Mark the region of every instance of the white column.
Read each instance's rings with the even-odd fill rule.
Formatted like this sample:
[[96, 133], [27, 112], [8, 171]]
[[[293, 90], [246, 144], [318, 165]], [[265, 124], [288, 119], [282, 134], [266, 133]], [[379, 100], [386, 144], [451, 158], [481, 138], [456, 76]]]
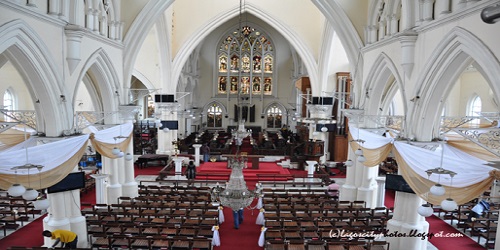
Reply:
[[103, 159], [103, 167], [106, 167], [109, 171], [104, 172], [111, 175], [109, 177], [109, 182], [107, 188], [107, 204], [111, 204], [116, 203], [119, 197], [122, 196], [122, 186], [118, 181], [118, 170], [117, 161], [106, 157], [102, 157]]
[[436, 9], [436, 13], [439, 13], [438, 17], [441, 17], [447, 14], [451, 13], [451, 0], [436, 0], [435, 9]]
[[372, 208], [376, 207], [377, 197], [377, 183], [375, 180], [378, 176], [378, 166], [372, 167], [367, 167], [358, 162], [360, 167], [362, 167], [362, 174], [360, 179], [361, 183], [359, 186], [356, 200], [361, 200], [366, 201], [366, 207]]
[[179, 158], [175, 157], [177, 158], [173, 158], [175, 165], [175, 179], [177, 180], [181, 179], [182, 171], [182, 163], [184, 159], [185, 158]]
[[314, 180], [315, 164], [319, 164], [318, 163], [317, 161], [306, 161], [307, 165], [308, 164], [307, 168], [309, 181], [313, 181]]
[[106, 203], [105, 196], [105, 179], [109, 177], [109, 175], [107, 174], [92, 174], [91, 177], [95, 179], [95, 184], [96, 200], [96, 204], [102, 204]]
[[424, 0], [423, 5], [423, 20], [424, 22], [428, 22], [433, 20], [433, 12], [434, 0]]
[[[396, 232], [408, 234], [412, 231], [418, 233], [423, 233], [427, 234], [429, 229], [429, 225], [425, 218], [419, 215], [417, 212], [418, 207], [422, 204], [422, 199], [416, 195], [410, 193], [396, 192], [396, 195], [394, 207], [394, 213], [393, 218], [388, 221], [387, 226], [388, 234]], [[386, 235], [386, 239], [394, 249], [421, 250], [426, 250], [427, 248], [428, 238], [422, 239], [419, 237], [387, 237], [389, 235]]]
[[193, 144], [193, 146], [195, 150], [195, 165], [198, 166], [200, 165], [200, 147], [203, 145], [199, 144]]
[[386, 177], [377, 177], [375, 180], [377, 181], [378, 187], [377, 196], [377, 200], [376, 207], [384, 207], [385, 195], [385, 185]]
[[[500, 239], [500, 217], [499, 217], [497, 225], [496, 238], [496, 239]], [[494, 250], [500, 250], [500, 243], [497, 243], [497, 241], [495, 241]]]
[[[44, 230], [48, 230], [51, 231], [57, 229], [62, 229], [71, 230], [70, 226], [70, 222], [66, 215], [65, 205], [65, 201], [64, 192], [60, 192], [58, 193], [48, 194], [47, 196], [50, 202], [50, 206], [48, 209], [48, 216], [43, 219], [43, 226]], [[44, 237], [44, 246], [52, 246], [53, 242], [49, 237]]]
[[80, 191], [81, 190], [78, 189], [64, 192], [66, 201], [65, 209], [66, 207], [66, 212], [69, 216], [70, 226], [70, 230], [78, 235], [78, 242], [77, 246], [83, 248], [88, 247], [88, 243], [87, 228], [86, 218], [81, 214], [80, 205]]
[[342, 185], [339, 199], [342, 200], [346, 200], [353, 201], [355, 200], [357, 196], [356, 175], [356, 170], [357, 162], [356, 158], [357, 158], [350, 148], [350, 146], [349, 145], [348, 155], [348, 159], [351, 159], [354, 163], [354, 165], [350, 167], [346, 167], [346, 174], [345, 183]]
[[[134, 159], [130, 160], [131, 161], [123, 160], [124, 169], [123, 167], [124, 172], [122, 186], [122, 195], [133, 198], [139, 196], [138, 189], [138, 184], [135, 180]], [[124, 105], [120, 105], [119, 108], [120, 114], [120, 118], [126, 123], [134, 123], [135, 118], [141, 107], [140, 106]], [[127, 154], [134, 155], [134, 142], [133, 135], [124, 153]], [[159, 131], [160, 134], [162, 131]]]
[[49, 7], [48, 13], [49, 15], [56, 16], [59, 14], [59, 9], [60, 1], [56, 0], [49, 0], [48, 9]]

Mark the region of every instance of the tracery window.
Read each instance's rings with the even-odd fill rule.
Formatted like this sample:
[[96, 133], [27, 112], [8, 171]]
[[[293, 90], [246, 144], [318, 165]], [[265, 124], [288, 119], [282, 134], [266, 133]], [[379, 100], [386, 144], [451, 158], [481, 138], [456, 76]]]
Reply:
[[267, 35], [249, 26], [243, 26], [240, 34], [237, 29], [232, 32], [227, 34], [219, 43], [217, 59], [218, 70], [217, 83], [217, 94], [250, 95], [271, 95], [273, 90], [274, 52], [274, 46]]
[[11, 91], [12, 90], [6, 89], [8, 90], [5, 90], [3, 98], [3, 103], [4, 109], [11, 110], [15, 109], [14, 108], [14, 97]]
[[277, 105], [273, 105], [269, 107], [267, 111], [267, 128], [281, 128], [282, 126], [282, 111]]
[[[471, 99], [468, 109], [469, 116], [479, 116], [479, 112], [481, 112], [482, 108], [482, 102], [480, 97], [476, 95]], [[480, 123], [480, 119], [475, 119], [470, 122], [473, 124], [478, 124]]]
[[210, 128], [218, 127], [222, 127], [222, 110], [218, 104], [214, 103], [212, 104], [211, 104], [207, 111], [207, 127], [212, 127]]

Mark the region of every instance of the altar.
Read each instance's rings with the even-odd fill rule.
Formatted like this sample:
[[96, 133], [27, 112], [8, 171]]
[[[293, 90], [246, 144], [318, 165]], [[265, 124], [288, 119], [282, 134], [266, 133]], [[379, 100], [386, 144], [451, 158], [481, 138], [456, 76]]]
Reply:
[[[265, 156], [263, 155], [247, 155], [241, 154], [243, 155], [220, 155], [223, 157], [229, 157], [227, 158], [236, 157], [241, 157], [249, 159], [247, 161], [247, 162], [250, 161], [252, 165], [251, 169], [259, 169], [259, 163], [261, 158], [265, 158]], [[228, 167], [229, 169], [229, 164]]]

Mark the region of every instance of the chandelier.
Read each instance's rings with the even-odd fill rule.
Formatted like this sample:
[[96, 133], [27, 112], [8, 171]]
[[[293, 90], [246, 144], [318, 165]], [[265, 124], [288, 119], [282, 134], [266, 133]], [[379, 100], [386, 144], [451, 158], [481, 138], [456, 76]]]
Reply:
[[233, 129], [231, 135], [232, 133], [232, 137], [235, 142], [235, 145], [239, 146], [243, 145], [242, 144], [243, 139], [252, 135], [252, 129], [246, 130], [244, 125], [245, 121], [246, 120], [241, 120], [238, 126], [238, 129]]
[[229, 180], [226, 184], [226, 187], [222, 187], [217, 183], [216, 187], [212, 188], [210, 195], [211, 197], [212, 205], [217, 206], [224, 206], [229, 207], [235, 211], [240, 209], [249, 207], [254, 199], [259, 197], [262, 192], [262, 184], [257, 183], [255, 190], [249, 190], [244, 179], [243, 170], [246, 166], [246, 157], [238, 155], [228, 157], [228, 165], [232, 170]]

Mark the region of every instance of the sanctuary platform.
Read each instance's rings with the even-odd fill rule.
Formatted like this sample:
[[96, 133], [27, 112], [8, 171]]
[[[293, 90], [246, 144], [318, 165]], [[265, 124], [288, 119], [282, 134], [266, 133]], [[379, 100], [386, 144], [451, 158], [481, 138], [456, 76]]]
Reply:
[[[288, 169], [285, 169], [281, 166], [274, 162], [259, 162], [259, 169], [252, 169], [252, 162], [247, 162], [247, 168], [243, 169], [244, 177], [246, 181], [284, 181], [293, 180], [293, 177], [290, 173]], [[209, 162], [201, 164], [197, 169], [197, 175], [196, 179], [203, 180], [227, 180], [231, 173], [231, 169], [227, 167], [227, 162], [224, 161], [220, 162]], [[220, 178], [226, 176], [227, 178]]]

